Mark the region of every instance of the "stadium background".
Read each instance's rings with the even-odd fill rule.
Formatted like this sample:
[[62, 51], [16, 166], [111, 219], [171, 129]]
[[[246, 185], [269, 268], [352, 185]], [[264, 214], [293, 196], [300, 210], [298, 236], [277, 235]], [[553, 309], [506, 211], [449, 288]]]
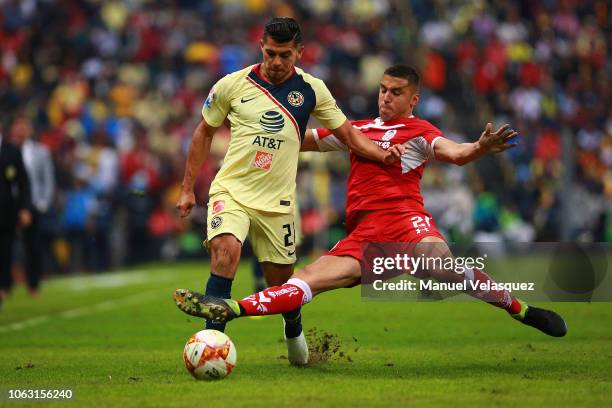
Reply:
[[[386, 65], [402, 62], [417, 66], [422, 73], [422, 97], [415, 114], [436, 124], [448, 137], [458, 141], [475, 141], [487, 121], [510, 123], [521, 132], [517, 149], [461, 167], [430, 163], [422, 183], [427, 208], [451, 241], [612, 241], [612, 112], [609, 81], [610, 5], [604, 1], [407, 1], [387, 0], [229, 1], [104, 1], [0, 0], [0, 114], [7, 137], [10, 120], [20, 114], [32, 119], [36, 138], [52, 151], [57, 185], [53, 208], [45, 219], [43, 239], [48, 249], [46, 274], [68, 273], [72, 270], [99, 271], [142, 262], [206, 256], [201, 245], [207, 191], [227, 145], [228, 130], [218, 132], [210, 160], [203, 166], [196, 189], [199, 208], [187, 222], [179, 219], [174, 208], [191, 134], [200, 118], [201, 105], [212, 84], [223, 75], [261, 59], [258, 44], [265, 21], [272, 15], [293, 15], [301, 24], [306, 48], [299, 66], [324, 80], [346, 114], [355, 119], [377, 116], [377, 84]], [[304, 241], [302, 256], [324, 250], [341, 237], [348, 161], [345, 156], [305, 154], [301, 160], [298, 184]], [[68, 202], [78, 196], [88, 210], [84, 217], [68, 213], [82, 207]]]

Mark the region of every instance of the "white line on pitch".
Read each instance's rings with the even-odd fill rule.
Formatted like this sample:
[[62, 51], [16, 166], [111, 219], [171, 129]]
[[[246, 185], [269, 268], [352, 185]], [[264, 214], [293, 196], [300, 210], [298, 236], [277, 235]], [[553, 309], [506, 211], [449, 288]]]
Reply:
[[123, 305], [138, 303], [142, 302], [149, 298], [154, 294], [158, 294], [160, 291], [155, 290], [142, 293], [143, 294], [136, 295], [113, 299], [89, 306], [81, 307], [64, 311], [54, 316], [44, 315], [18, 322], [11, 323], [0, 327], [0, 333], [22, 330], [31, 327], [39, 325], [48, 321], [53, 317], [66, 319], [70, 319], [105, 311], [111, 310]]
[[39, 316], [35, 318], [29, 319], [19, 322], [15, 322], [4, 326], [0, 326], [0, 332], [5, 332], [22, 330], [31, 327], [41, 324], [49, 320], [49, 316], [43, 315], [44, 316]]

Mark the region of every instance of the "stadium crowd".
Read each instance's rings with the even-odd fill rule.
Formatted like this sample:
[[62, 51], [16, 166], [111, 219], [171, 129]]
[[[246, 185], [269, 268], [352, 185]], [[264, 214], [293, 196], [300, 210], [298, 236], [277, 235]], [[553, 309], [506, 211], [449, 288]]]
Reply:
[[[422, 71], [422, 97], [415, 114], [436, 124], [449, 137], [459, 141], [476, 140], [486, 122], [509, 123], [520, 131], [520, 146], [503, 155], [487, 158], [461, 168], [430, 163], [423, 182], [426, 206], [448, 238], [454, 241], [553, 241], [557, 240], [612, 241], [612, 111], [609, 81], [610, 4], [604, 0], [459, 1], [331, 0], [279, 1], [249, 0], [186, 1], [0, 0], [0, 116], [4, 138], [11, 139], [11, 123], [20, 116], [32, 123], [33, 137], [49, 149], [54, 164], [55, 192], [52, 204], [43, 215], [41, 230], [55, 266], [49, 271], [98, 270], [155, 259], [202, 255], [201, 242], [205, 211], [200, 208], [189, 221], [179, 219], [175, 209], [188, 144], [210, 86], [222, 75], [260, 60], [259, 41], [265, 20], [272, 14], [294, 16], [302, 25], [305, 50], [299, 67], [324, 80], [349, 118], [375, 117], [379, 77], [386, 66], [398, 62], [410, 63]], [[306, 252], [316, 245], [325, 249], [341, 235], [348, 161], [345, 156], [305, 154], [298, 180]], [[206, 204], [208, 188], [222, 158], [229, 135], [226, 129], [213, 143], [214, 159], [204, 164], [197, 190], [197, 203]]]

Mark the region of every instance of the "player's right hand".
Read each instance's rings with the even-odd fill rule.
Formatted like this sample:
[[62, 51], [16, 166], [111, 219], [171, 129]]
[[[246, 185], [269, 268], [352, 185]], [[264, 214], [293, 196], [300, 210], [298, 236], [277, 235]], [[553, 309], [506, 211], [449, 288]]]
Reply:
[[196, 203], [195, 199], [195, 195], [193, 191], [181, 191], [179, 198], [177, 202], [176, 207], [178, 210], [181, 217], [185, 217], [189, 215], [192, 209]]
[[494, 132], [493, 131], [492, 123], [487, 123], [487, 124], [478, 141], [480, 148], [486, 153], [499, 153], [514, 147], [518, 144], [510, 141], [519, 134], [511, 128], [509, 124], [504, 125]]
[[397, 144], [392, 146], [385, 152], [385, 157], [384, 155], [383, 162], [386, 164], [390, 164], [395, 162], [401, 160], [401, 155], [405, 153], [406, 149], [407, 148], [403, 145], [401, 144]]

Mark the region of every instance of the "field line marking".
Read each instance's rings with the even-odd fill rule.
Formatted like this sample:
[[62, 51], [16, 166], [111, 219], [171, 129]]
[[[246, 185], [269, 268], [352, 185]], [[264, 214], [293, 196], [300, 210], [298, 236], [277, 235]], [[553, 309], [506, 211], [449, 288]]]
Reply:
[[29, 319], [0, 326], [0, 333], [4, 333], [13, 331], [17, 331], [42, 324], [48, 321], [52, 318], [70, 319], [85, 316], [91, 314], [112, 310], [123, 305], [140, 303], [151, 297], [155, 294], [159, 294], [159, 290], [152, 290], [138, 295], [126, 296], [105, 301], [90, 306], [71, 309], [64, 311], [52, 316], [44, 315]]
[[49, 316], [45, 315], [44, 315], [18, 322], [14, 322], [0, 327], [0, 333], [12, 331], [16, 331], [35, 326], [44, 323], [49, 320]]
[[161, 268], [153, 270], [115, 271], [111, 273], [98, 275], [88, 276], [62, 277], [48, 280], [46, 284], [51, 287], [59, 286], [72, 291], [87, 291], [93, 289], [102, 289], [120, 287], [138, 284], [155, 282], [160, 283], [169, 281], [175, 278], [169, 273], [171, 269]]

